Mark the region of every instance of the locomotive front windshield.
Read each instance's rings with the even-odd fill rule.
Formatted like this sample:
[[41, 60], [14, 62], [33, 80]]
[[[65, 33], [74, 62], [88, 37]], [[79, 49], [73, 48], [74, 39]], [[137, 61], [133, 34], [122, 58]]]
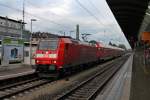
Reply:
[[58, 45], [58, 39], [54, 39], [50, 40], [44, 40], [40, 41], [39, 46], [39, 50], [56, 50]]

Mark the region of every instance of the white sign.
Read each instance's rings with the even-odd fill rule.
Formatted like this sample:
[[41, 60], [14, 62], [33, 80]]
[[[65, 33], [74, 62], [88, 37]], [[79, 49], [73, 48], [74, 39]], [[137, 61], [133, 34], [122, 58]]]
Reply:
[[[23, 59], [23, 46], [19, 46], [9, 45], [4, 45], [3, 47], [4, 53], [4, 57], [3, 55], [4, 59], [2, 60], [6, 60], [5, 61], [10, 63], [17, 62], [21, 62]], [[6, 61], [7, 60], [9, 61]]]

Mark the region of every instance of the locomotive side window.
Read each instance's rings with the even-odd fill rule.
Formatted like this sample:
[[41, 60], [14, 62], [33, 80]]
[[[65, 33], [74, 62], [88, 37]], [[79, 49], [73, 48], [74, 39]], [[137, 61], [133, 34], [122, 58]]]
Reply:
[[56, 50], [58, 45], [58, 39], [53, 39], [51, 40], [44, 40], [40, 41], [39, 45], [39, 49], [42, 50]]

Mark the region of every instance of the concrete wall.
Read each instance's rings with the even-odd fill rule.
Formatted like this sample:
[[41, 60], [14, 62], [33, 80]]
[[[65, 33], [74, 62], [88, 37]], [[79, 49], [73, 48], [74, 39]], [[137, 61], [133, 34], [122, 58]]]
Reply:
[[22, 29], [21, 31], [21, 23], [10, 20], [6, 18], [7, 19], [0, 18], [0, 32], [1, 34], [0, 35], [3, 36], [7, 36], [16, 37], [20, 37]]
[[[29, 46], [25, 46], [24, 49], [24, 64], [30, 65], [30, 47]], [[36, 50], [37, 50], [37, 46], [32, 46], [32, 53], [31, 57], [32, 59], [31, 64], [34, 65], [35, 65], [34, 55]]]

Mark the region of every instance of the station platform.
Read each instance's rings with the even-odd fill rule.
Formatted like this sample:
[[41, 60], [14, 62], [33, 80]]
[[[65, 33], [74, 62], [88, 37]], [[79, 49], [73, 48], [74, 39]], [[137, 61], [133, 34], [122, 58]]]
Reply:
[[7, 78], [11, 78], [24, 75], [31, 74], [35, 72], [34, 68], [33, 70], [31, 66], [22, 64], [12, 64], [8, 66], [3, 67], [5, 68], [0, 68], [0, 80], [7, 79]]
[[103, 90], [97, 97], [96, 100], [129, 100], [130, 98], [130, 89], [131, 85], [132, 69], [133, 57], [134, 53], [131, 53], [130, 56], [123, 66], [121, 68], [115, 75]]
[[144, 57], [144, 53], [142, 49], [141, 50], [139, 49], [135, 51], [134, 59], [133, 64], [132, 79], [131, 89], [130, 100], [150, 100], [150, 64], [146, 65], [145, 65], [144, 61], [145, 63]]
[[127, 61], [124, 65], [114, 77], [108, 84], [104, 90], [103, 90], [101, 94], [100, 93], [96, 99], [97, 100], [150, 100], [150, 64], [145, 64], [145, 62], [144, 53], [142, 49], [136, 49], [131, 55]]

